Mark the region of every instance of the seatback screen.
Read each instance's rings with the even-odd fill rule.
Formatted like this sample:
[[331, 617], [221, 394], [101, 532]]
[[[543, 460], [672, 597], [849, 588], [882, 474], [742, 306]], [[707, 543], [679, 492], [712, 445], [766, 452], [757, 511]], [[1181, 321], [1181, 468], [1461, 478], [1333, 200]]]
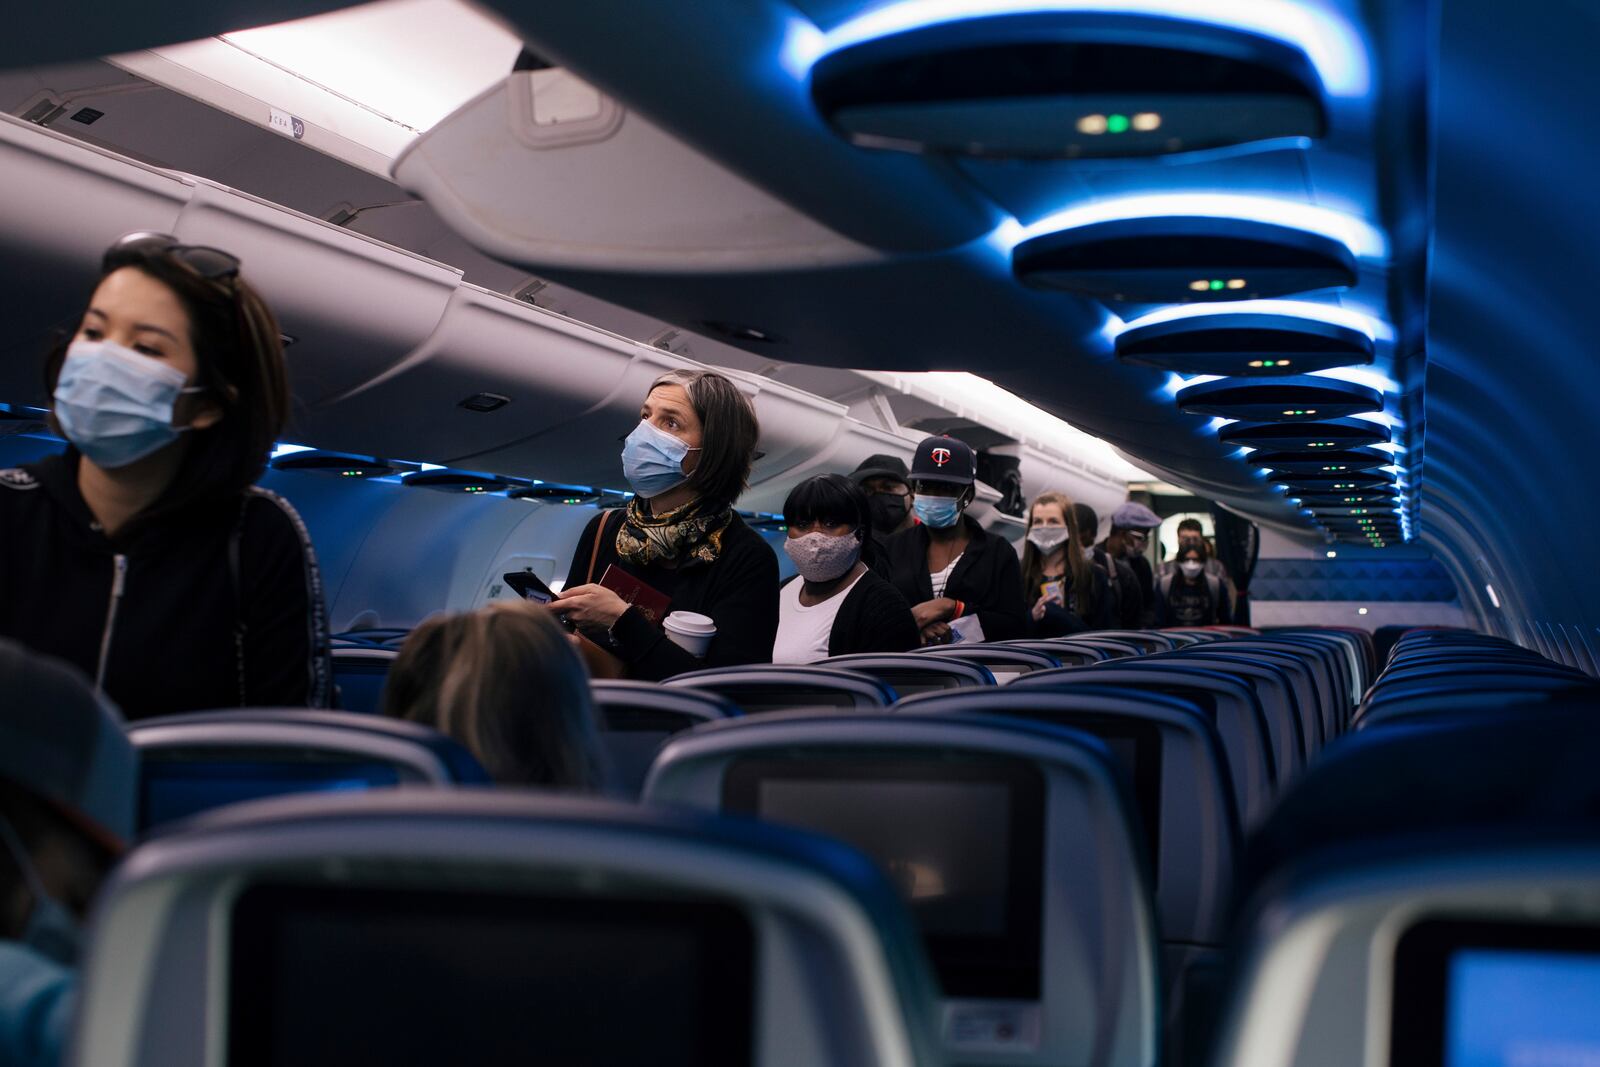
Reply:
[[348, 1067], [352, 1064], [594, 1065], [637, 1064], [665, 1067], [751, 1064], [754, 985], [753, 929], [743, 911], [728, 903], [694, 901], [508, 896], [480, 892], [256, 886], [239, 897], [233, 912], [227, 1067]]
[[1394, 1017], [1391, 1062], [1434, 1067], [1568, 1067], [1600, 1063], [1600, 928], [1510, 923], [1431, 921], [1415, 925], [1401, 938], [1396, 952]]
[[1043, 777], [1027, 762], [918, 758], [749, 759], [733, 764], [725, 781], [724, 806], [840, 839], [870, 856], [898, 888], [919, 925], [945, 992], [952, 996], [1031, 998], [1038, 997], [1043, 863]]
[[229, 804], [294, 793], [361, 791], [400, 784], [402, 771], [390, 763], [360, 760], [309, 760], [303, 757], [284, 761], [246, 757], [194, 758], [153, 758], [147, 754], [141, 768], [141, 828], [147, 828]]

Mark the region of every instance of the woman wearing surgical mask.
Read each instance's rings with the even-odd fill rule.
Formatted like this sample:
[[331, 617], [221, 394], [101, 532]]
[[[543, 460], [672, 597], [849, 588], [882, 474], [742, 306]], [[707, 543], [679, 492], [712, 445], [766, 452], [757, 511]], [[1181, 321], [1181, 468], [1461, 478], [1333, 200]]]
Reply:
[[1112, 600], [1106, 575], [1086, 559], [1071, 521], [1072, 501], [1063, 493], [1048, 491], [1039, 495], [1032, 504], [1021, 562], [1024, 594], [1031, 599], [1032, 637], [1056, 637], [1091, 629], [1109, 629], [1113, 624]]
[[[626, 508], [606, 511], [590, 522], [581, 536], [561, 596], [549, 606], [579, 629], [581, 650], [593, 674], [657, 680], [697, 668], [768, 661], [776, 634], [778, 570], [773, 549], [733, 511], [733, 503], [747, 486], [760, 429], [752, 406], [729, 378], [711, 371], [682, 369], [664, 374], [651, 385], [639, 409], [640, 421], [623, 441], [622, 470], [635, 495]], [[669, 600], [661, 616], [678, 611], [709, 617], [715, 631], [702, 657], [669, 640], [660, 621], [622, 595], [638, 583]]]
[[330, 694], [325, 615], [319, 573], [305, 526], [285, 500], [255, 487], [287, 416], [289, 398], [280, 331], [268, 307], [240, 275], [238, 260], [224, 252], [148, 233], [127, 236], [106, 251], [99, 281], [68, 342], [52, 353], [45, 368], [54, 424], [70, 445], [64, 454], [0, 474], [0, 634], [74, 664], [133, 719], [175, 712], [233, 706], [327, 706]]
[[1214, 575], [1206, 573], [1204, 550], [1197, 545], [1189, 544], [1179, 549], [1174, 570], [1158, 583], [1156, 625], [1161, 626], [1206, 626], [1223, 624], [1231, 619], [1230, 598], [1221, 580]]
[[910, 474], [918, 525], [891, 538], [886, 547], [885, 575], [910, 603], [924, 644], [1004, 640], [1025, 637], [1029, 622], [1023, 598], [1021, 573], [1016, 552], [1006, 540], [985, 530], [965, 513], [976, 495], [976, 463], [973, 451], [963, 442], [947, 436], [925, 438], [917, 447]]
[[873, 558], [872, 515], [865, 492], [846, 476], [832, 474], [810, 478], [792, 489], [782, 509], [788, 534], [783, 549], [795, 565], [799, 577], [785, 584], [779, 595], [779, 628], [772, 655], [773, 663], [808, 664], [832, 656], [860, 653], [909, 651], [921, 643], [909, 604], [893, 586], [869, 568]]

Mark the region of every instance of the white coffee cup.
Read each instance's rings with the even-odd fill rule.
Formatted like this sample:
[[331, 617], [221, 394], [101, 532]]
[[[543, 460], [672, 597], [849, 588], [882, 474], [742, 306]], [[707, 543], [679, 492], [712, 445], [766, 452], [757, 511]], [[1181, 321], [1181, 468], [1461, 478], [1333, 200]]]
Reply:
[[704, 657], [717, 631], [714, 620], [706, 615], [685, 611], [672, 611], [663, 621], [663, 629], [670, 640], [697, 657]]

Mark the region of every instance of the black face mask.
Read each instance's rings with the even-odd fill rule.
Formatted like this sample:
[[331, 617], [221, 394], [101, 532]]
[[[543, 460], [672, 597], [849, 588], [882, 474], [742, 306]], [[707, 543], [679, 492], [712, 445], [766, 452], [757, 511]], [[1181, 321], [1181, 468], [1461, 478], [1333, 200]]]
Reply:
[[898, 528], [905, 519], [907, 512], [907, 497], [889, 493], [878, 493], [868, 496], [869, 508], [874, 529], [881, 533], [889, 533]]

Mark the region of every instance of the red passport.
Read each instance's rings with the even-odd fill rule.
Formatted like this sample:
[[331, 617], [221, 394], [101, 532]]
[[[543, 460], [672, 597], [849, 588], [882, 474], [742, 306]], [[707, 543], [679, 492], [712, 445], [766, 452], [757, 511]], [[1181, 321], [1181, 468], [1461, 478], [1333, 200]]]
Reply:
[[652, 623], [660, 626], [668, 612], [671, 602], [668, 596], [613, 565], [608, 565], [598, 584], [615, 592], [627, 603], [636, 608]]

